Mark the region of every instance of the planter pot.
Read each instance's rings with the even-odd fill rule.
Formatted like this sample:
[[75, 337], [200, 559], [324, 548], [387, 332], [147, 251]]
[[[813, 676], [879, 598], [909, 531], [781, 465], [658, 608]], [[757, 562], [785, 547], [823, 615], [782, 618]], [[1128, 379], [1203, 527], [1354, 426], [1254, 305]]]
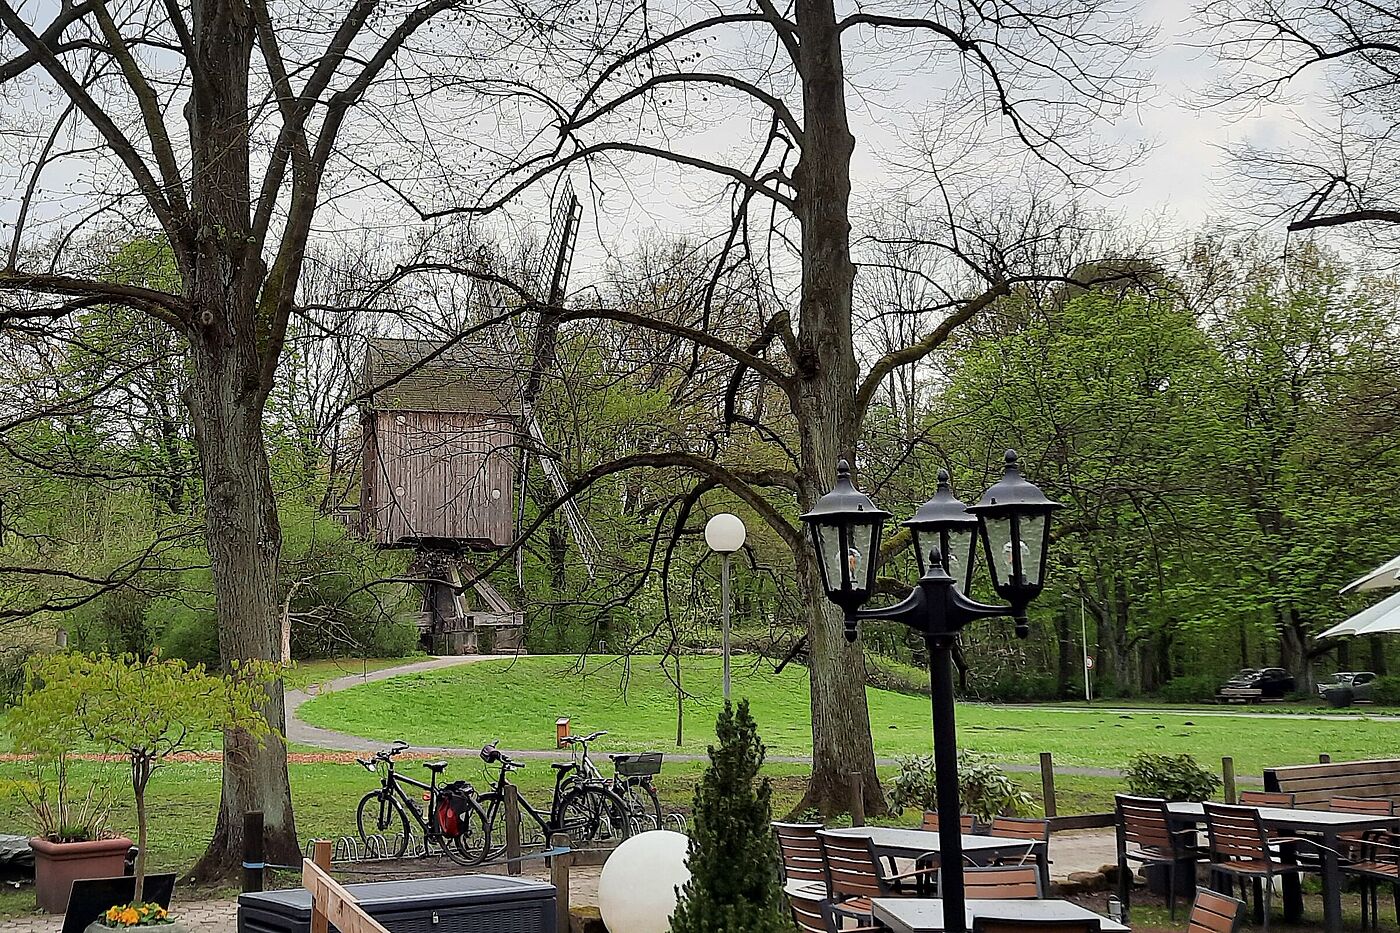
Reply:
[[73, 881], [80, 879], [116, 877], [123, 875], [126, 855], [133, 842], [125, 837], [81, 842], [54, 842], [36, 837], [30, 839], [35, 865], [35, 888], [37, 905], [42, 910], [56, 915], [66, 912]]
[[169, 923], [138, 927], [110, 927], [100, 921], [96, 921], [86, 927], [83, 933], [195, 933], [195, 927], [175, 918]]

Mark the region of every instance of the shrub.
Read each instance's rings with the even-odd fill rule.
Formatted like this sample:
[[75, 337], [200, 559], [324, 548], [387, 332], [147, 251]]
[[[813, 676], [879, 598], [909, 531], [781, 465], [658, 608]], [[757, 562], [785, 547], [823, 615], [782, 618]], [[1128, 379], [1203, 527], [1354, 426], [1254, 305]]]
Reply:
[[1400, 676], [1379, 676], [1373, 683], [1371, 698], [1374, 703], [1380, 705], [1400, 705]]
[[[961, 811], [975, 815], [979, 820], [988, 821], [995, 815], [1015, 815], [1032, 807], [1032, 798], [1006, 775], [1004, 771], [985, 756], [967, 749], [960, 749], [958, 759]], [[908, 808], [937, 810], [936, 774], [933, 756], [904, 756], [896, 759], [899, 769], [891, 787], [890, 804], [898, 814]]]
[[1059, 699], [1058, 681], [1054, 675], [1046, 673], [1005, 669], [992, 676], [980, 677], [975, 670], [969, 675], [968, 692], [975, 698], [987, 701], [1008, 703], [1035, 702]]
[[1141, 753], [1132, 759], [1125, 774], [1130, 792], [1140, 796], [1163, 798], [1170, 801], [1200, 802], [1209, 799], [1222, 783], [1218, 776], [1202, 767], [1189, 753], [1176, 756]]
[[790, 933], [792, 926], [777, 875], [778, 854], [771, 826], [771, 786], [768, 778], [758, 778], [765, 754], [746, 700], [741, 700], [736, 711], [727, 700], [717, 722], [718, 746], [708, 747], [710, 762], [695, 793], [693, 829], [688, 846], [687, 865], [692, 875], [681, 889], [670, 929], [676, 933]]
[[1220, 679], [1209, 675], [1192, 675], [1174, 678], [1161, 686], [1158, 692], [1159, 698], [1168, 703], [1193, 703], [1212, 700], [1220, 683]]

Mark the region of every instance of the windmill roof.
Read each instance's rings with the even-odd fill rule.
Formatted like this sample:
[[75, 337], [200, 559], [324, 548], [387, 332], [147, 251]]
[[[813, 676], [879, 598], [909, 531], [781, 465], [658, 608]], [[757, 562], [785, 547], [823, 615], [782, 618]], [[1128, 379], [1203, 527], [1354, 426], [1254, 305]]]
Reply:
[[364, 389], [385, 386], [372, 393], [366, 405], [373, 410], [461, 411], [514, 413], [519, 411], [520, 379], [515, 367], [516, 359], [501, 348], [479, 340], [466, 339], [456, 342], [409, 338], [376, 337], [368, 341], [364, 372]]

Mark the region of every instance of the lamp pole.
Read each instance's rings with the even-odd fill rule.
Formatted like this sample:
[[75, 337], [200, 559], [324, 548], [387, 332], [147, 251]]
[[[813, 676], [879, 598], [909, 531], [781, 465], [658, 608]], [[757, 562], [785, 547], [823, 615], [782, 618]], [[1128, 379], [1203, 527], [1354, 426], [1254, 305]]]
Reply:
[[730, 565], [732, 554], [743, 546], [746, 536], [746, 529], [741, 519], [730, 513], [722, 513], [712, 517], [705, 526], [705, 539], [710, 548], [721, 555], [721, 615], [723, 671], [723, 696], [726, 701], [730, 700], [731, 690], [730, 631], [730, 609], [731, 605], [730, 584]]
[[[940, 894], [946, 933], [964, 933], [966, 926], [952, 653], [958, 631], [977, 619], [1008, 616], [1014, 619], [1016, 635], [1024, 639], [1029, 633], [1026, 609], [1043, 588], [1050, 513], [1060, 507], [1021, 476], [1015, 451], [1007, 451], [1004, 476], [970, 508], [953, 496], [946, 471], [940, 471], [938, 490], [909, 521], [921, 576], [910, 595], [896, 605], [877, 609], [861, 609], [874, 589], [881, 529], [888, 514], [853, 486], [847, 462], [838, 462], [836, 486], [801, 517], [810, 528], [827, 597], [844, 610], [846, 640], [855, 642], [860, 620], [898, 621], [922, 635], [928, 650], [939, 838]], [[971, 586], [977, 538], [981, 539], [995, 590], [1009, 605], [983, 604], [964, 595], [950, 571], [956, 569], [965, 588]]]

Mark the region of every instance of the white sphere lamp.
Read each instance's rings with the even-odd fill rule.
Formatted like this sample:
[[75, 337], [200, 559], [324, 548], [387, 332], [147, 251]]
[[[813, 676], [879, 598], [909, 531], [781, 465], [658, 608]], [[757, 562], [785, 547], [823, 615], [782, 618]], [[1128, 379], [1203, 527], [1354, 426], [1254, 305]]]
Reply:
[[609, 933], [668, 933], [677, 901], [677, 890], [689, 880], [690, 873], [686, 865], [688, 836], [670, 830], [651, 830], [628, 838], [615, 849], [604, 864], [598, 884], [598, 904], [602, 919]]
[[738, 516], [728, 513], [720, 513], [709, 519], [704, 532], [707, 545], [716, 552], [727, 554], [738, 551], [743, 545], [746, 539], [746, 529], [742, 521]]

